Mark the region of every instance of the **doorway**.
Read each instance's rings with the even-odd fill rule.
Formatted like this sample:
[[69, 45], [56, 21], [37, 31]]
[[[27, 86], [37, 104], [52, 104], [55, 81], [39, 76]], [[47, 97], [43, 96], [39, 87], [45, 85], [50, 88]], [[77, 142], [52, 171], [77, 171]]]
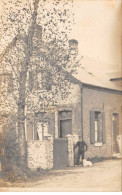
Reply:
[[117, 140], [117, 136], [119, 135], [119, 131], [118, 127], [119, 129], [118, 118], [118, 114], [117, 113], [113, 113], [112, 119], [113, 125], [113, 154], [120, 152], [119, 151]]
[[72, 134], [72, 112], [70, 111], [63, 111], [59, 112], [59, 138], [64, 138], [67, 136], [65, 135]]

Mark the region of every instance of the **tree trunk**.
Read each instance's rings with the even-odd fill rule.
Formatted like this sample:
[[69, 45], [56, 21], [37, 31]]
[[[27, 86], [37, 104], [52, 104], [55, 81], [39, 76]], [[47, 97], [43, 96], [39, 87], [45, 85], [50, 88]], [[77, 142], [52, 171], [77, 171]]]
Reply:
[[18, 129], [19, 139], [20, 153], [20, 157], [21, 161], [20, 164], [22, 168], [22, 169], [26, 168], [27, 164], [26, 163], [26, 155], [27, 157], [26, 146], [25, 129], [25, 112], [26, 94], [26, 82], [27, 78], [28, 66], [29, 65], [32, 54], [33, 44], [33, 38], [34, 32], [36, 25], [37, 12], [39, 0], [35, 0], [33, 4], [34, 6], [34, 10], [32, 16], [32, 22], [30, 27], [28, 31], [28, 35], [25, 38], [25, 62], [22, 66], [22, 71], [20, 72], [19, 87], [19, 93], [18, 110]]
[[20, 74], [19, 90], [19, 95], [18, 110], [18, 129], [19, 139], [20, 153], [21, 157], [20, 155], [21, 162], [20, 163], [23, 168], [26, 166], [26, 147], [25, 132], [25, 104], [26, 94], [25, 96], [26, 88], [26, 80], [27, 74], [26, 70], [24, 73], [23, 70]]

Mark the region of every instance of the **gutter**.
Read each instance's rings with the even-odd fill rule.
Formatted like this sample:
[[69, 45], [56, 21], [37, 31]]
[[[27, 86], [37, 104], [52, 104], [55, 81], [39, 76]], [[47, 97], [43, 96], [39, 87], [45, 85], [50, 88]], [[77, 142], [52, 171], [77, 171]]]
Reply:
[[122, 90], [112, 89], [104, 87], [92, 85], [92, 84], [83, 83], [81, 82], [83, 86], [84, 87], [88, 87], [86, 86], [91, 87], [92, 87], [99, 90], [103, 90], [101, 89], [107, 90], [111, 92], [114, 92], [122, 94]]

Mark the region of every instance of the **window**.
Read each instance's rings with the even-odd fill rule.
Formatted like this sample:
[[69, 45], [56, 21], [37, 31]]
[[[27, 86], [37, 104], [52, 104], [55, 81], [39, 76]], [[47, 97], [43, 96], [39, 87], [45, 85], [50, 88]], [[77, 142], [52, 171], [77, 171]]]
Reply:
[[48, 132], [48, 126], [47, 117], [47, 113], [45, 112], [38, 112], [40, 113], [35, 113], [35, 117], [34, 118], [33, 114], [28, 114], [28, 115], [27, 119], [28, 118], [26, 122], [26, 137], [27, 141], [32, 140], [43, 140], [44, 138], [44, 136], [46, 136]]
[[91, 111], [90, 114], [90, 140], [92, 144], [95, 144], [95, 146], [102, 146], [102, 143], [105, 143], [105, 126], [104, 113], [99, 111]]
[[95, 142], [100, 142], [101, 140], [101, 136], [99, 124], [100, 122], [100, 117], [101, 113], [99, 112], [95, 112]]
[[28, 121], [26, 123], [26, 135], [27, 133], [26, 137], [27, 141], [32, 140], [36, 139], [35, 138], [34, 128], [34, 124], [32, 122]]
[[119, 134], [119, 115], [117, 113], [113, 113], [112, 117], [112, 121], [113, 125], [112, 124], [113, 134], [112, 132], [113, 140], [113, 153], [118, 153], [119, 151], [117, 140], [117, 138]]
[[65, 138], [66, 135], [71, 134], [72, 134], [72, 112], [70, 111], [60, 111], [59, 114], [59, 138]]
[[42, 73], [41, 72], [37, 73], [35, 72], [37, 71], [32, 70], [34, 71], [30, 71], [29, 74], [29, 88], [31, 92], [34, 88], [35, 89], [37, 90], [38, 89], [42, 89]]
[[27, 123], [26, 127], [27, 131], [27, 141], [32, 140], [43, 140], [44, 138], [44, 136], [46, 136], [48, 132], [48, 123], [44, 122], [37, 122], [36, 125], [35, 125], [30, 122], [31, 123]]
[[114, 121], [118, 121], [118, 114], [117, 113], [113, 113], [113, 117], [112, 120]]
[[37, 132], [39, 140], [43, 140], [45, 135], [48, 133], [48, 124], [44, 122], [39, 122], [39, 124], [38, 122], [36, 126], [37, 128]]

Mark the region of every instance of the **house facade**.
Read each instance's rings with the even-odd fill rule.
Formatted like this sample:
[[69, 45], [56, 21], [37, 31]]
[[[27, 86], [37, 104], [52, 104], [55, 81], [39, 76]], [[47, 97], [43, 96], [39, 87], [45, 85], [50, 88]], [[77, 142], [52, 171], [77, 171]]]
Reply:
[[[66, 68], [61, 70], [61, 66], [58, 65], [46, 68], [47, 59], [48, 55], [47, 50], [42, 47], [47, 45], [43, 42], [41, 32], [41, 27], [37, 25], [33, 39], [33, 52], [30, 61], [30, 65], [27, 74], [27, 80], [26, 87], [27, 91], [25, 113], [25, 124], [26, 158], [28, 167], [33, 170], [40, 169], [62, 168], [68, 166], [74, 166], [76, 157], [77, 149], [74, 153], [74, 147], [80, 136], [81, 136], [88, 146], [88, 150], [86, 153], [86, 158], [103, 157], [111, 157], [115, 153], [120, 152], [117, 143], [117, 136], [122, 134], [122, 127], [121, 123], [122, 113], [122, 94], [121, 87], [119, 86], [111, 80], [102, 72], [96, 72], [87, 70], [82, 64], [78, 67], [76, 72], [71, 75]], [[69, 64], [72, 64], [74, 59], [78, 52], [78, 42], [74, 40], [70, 40], [69, 45], [69, 60], [70, 58]], [[7, 141], [10, 140], [10, 135], [14, 135], [17, 143], [18, 132], [17, 125], [14, 124], [15, 127], [9, 128]], [[7, 95], [11, 110], [12, 108], [13, 100], [10, 95]], [[10, 147], [8, 146], [6, 150], [8, 160], [11, 158], [10, 153]], [[11, 47], [10, 50], [10, 55], [15, 55], [16, 53], [16, 44], [14, 54], [11, 54]], [[14, 83], [16, 81], [16, 77], [14, 77]], [[23, 49], [21, 55], [23, 57]], [[52, 49], [51, 44], [49, 49]], [[12, 148], [17, 148], [16, 145]], [[9, 55], [6, 54], [7, 59]], [[13, 105], [14, 109], [17, 107]], [[17, 90], [18, 90], [17, 86], [15, 85]], [[89, 61], [90, 65], [91, 61]]]
[[[46, 78], [43, 72], [38, 70], [35, 74], [37, 79], [31, 79], [35, 75], [31, 73], [31, 69], [29, 73], [32, 77], [28, 81], [32, 80], [38, 82], [36, 90], [34, 92], [34, 84], [31, 90], [31, 95], [36, 92], [38, 97], [44, 96], [37, 101], [36, 98], [34, 112], [30, 108], [30, 104], [27, 104], [26, 112], [25, 131], [27, 146], [27, 162], [30, 169], [35, 169], [40, 168], [44, 169], [53, 168], [60, 168], [68, 166], [73, 166], [77, 157], [77, 150], [74, 152], [74, 147], [80, 136], [88, 144], [88, 150], [86, 153], [86, 158], [105, 157], [112, 157], [114, 153], [118, 153], [119, 151], [117, 140], [118, 135], [122, 135], [121, 129], [122, 105], [121, 100], [122, 96], [121, 87], [114, 83], [102, 70], [95, 72], [93, 70], [89, 70], [81, 65], [76, 72], [71, 75], [66, 69], [58, 72], [58, 68], [55, 69], [55, 78], [51, 82], [51, 74], [45, 87], [43, 83]], [[70, 58], [74, 59], [77, 54], [78, 48], [78, 42], [74, 40], [70, 40], [69, 43]], [[90, 65], [91, 61], [89, 61]]]
[[122, 134], [122, 126], [121, 122], [122, 112], [121, 94], [119, 92], [110, 90], [108, 89], [101, 89], [97, 87], [89, 86], [85, 85], [82, 92], [83, 94], [82, 106], [83, 114], [83, 138], [86, 142], [88, 145], [88, 151], [85, 156], [90, 158], [97, 157], [112, 157], [114, 153], [120, 152], [119, 151], [117, 141], [117, 136]]
[[[81, 90], [80, 86], [76, 81], [72, 81], [68, 87], [68, 92], [63, 99], [61, 92], [57, 93], [53, 99], [53, 106], [51, 103], [47, 106], [41, 107], [40, 111], [34, 113], [30, 113], [27, 109], [27, 119], [25, 125], [25, 130], [27, 145], [27, 153], [28, 165], [30, 169], [35, 169], [39, 167], [44, 169], [53, 168], [59, 168], [63, 167], [68, 166], [70, 161], [72, 161], [72, 165], [74, 164], [73, 144], [74, 144], [72, 139], [71, 146], [68, 142], [67, 135], [74, 135], [75, 139], [78, 140], [78, 136], [81, 135]], [[68, 154], [70, 155], [68, 151], [70, 147], [71, 147], [71, 160], [69, 159]], [[52, 91], [47, 94], [51, 95]], [[29, 121], [31, 117], [31, 122]], [[51, 145], [48, 147], [49, 143]]]
[[[52, 85], [51, 90], [43, 90], [38, 87], [38, 91], [45, 95], [46, 98], [42, 100], [45, 102], [39, 101], [36, 110], [34, 105], [35, 112], [30, 110], [30, 103], [26, 109], [25, 130], [27, 158], [27, 163], [28, 167], [32, 170], [41, 169], [49, 169], [54, 168], [59, 169], [68, 166], [74, 166], [77, 155], [77, 151], [78, 150], [74, 151], [74, 146], [78, 140], [80, 135], [85, 142], [86, 142], [88, 146], [88, 150], [85, 155], [85, 158], [106, 157], [112, 157], [116, 153], [120, 152], [118, 146], [117, 140], [118, 136], [122, 134], [122, 126], [121, 122], [122, 112], [122, 105], [121, 101], [122, 97], [122, 93], [120, 89], [113, 85], [110, 86], [111, 81], [106, 81], [106, 86], [96, 83], [93, 85], [90, 83], [84, 83], [78, 78], [74, 76], [74, 77], [68, 74], [68, 82], [65, 86], [66, 88], [61, 92], [60, 90], [53, 95], [55, 89], [57, 88]], [[92, 80], [93, 75], [87, 73], [88, 80]], [[50, 103], [51, 104], [46, 105], [45, 99]], [[31, 95], [33, 95], [33, 91], [31, 91]], [[66, 72], [61, 73], [66, 75]], [[14, 131], [17, 135], [17, 129], [16, 132]], [[10, 149], [9, 152], [9, 157], [10, 155]], [[91, 79], [88, 78], [89, 75]], [[82, 74], [81, 77], [82, 80]]]
[[[74, 152], [74, 146], [78, 140], [80, 135], [85, 142], [86, 142], [88, 146], [88, 150], [85, 157], [91, 159], [97, 157], [112, 157], [114, 153], [120, 152], [117, 141], [117, 137], [122, 134], [122, 130], [121, 129], [122, 125], [120, 120], [122, 116], [122, 102], [121, 104], [122, 95], [121, 90], [115, 86], [106, 81], [106, 88], [103, 84], [95, 85], [84, 83], [77, 79], [71, 76], [71, 79], [69, 80], [70, 84], [67, 89], [69, 93], [63, 99], [61, 93], [57, 94], [53, 100], [56, 103], [52, 106], [48, 106], [33, 115], [35, 118], [36, 123], [26, 125], [26, 134], [28, 157], [28, 164], [31, 169], [35, 169], [39, 167], [44, 168], [61, 168], [67, 166], [74, 166], [77, 154], [77, 151]], [[43, 157], [38, 156], [44, 152]], [[47, 145], [42, 147], [42, 143]], [[50, 146], [48, 145], [50, 142]]]

